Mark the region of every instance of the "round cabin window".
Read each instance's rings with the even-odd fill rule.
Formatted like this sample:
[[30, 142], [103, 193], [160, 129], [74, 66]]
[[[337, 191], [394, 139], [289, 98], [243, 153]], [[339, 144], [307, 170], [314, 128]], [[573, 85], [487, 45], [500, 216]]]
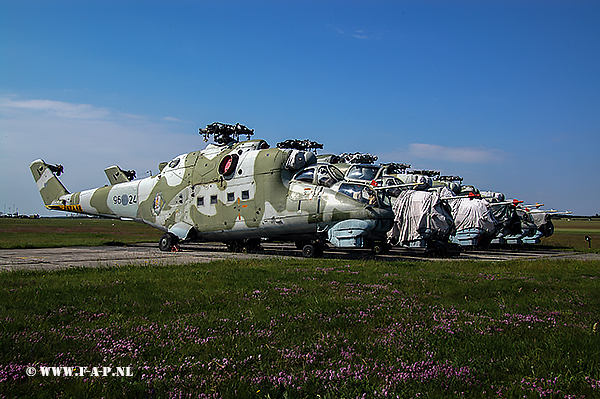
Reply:
[[239, 158], [237, 154], [231, 154], [226, 156], [222, 159], [222, 160], [219, 167], [219, 172], [221, 175], [228, 176], [234, 173], [235, 170], [237, 165], [238, 161]]

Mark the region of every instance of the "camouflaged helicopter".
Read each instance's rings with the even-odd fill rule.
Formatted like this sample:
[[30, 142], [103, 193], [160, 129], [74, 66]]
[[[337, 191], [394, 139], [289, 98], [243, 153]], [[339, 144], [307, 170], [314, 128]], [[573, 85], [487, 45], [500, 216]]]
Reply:
[[412, 247], [439, 248], [441, 243], [450, 242], [464, 248], [469, 247], [487, 248], [491, 242], [516, 242], [515, 240], [505, 241], [516, 234], [529, 237], [534, 234], [534, 229], [529, 229], [525, 219], [529, 215], [517, 216], [517, 202], [496, 198], [498, 193], [480, 191], [471, 186], [463, 186], [461, 176], [442, 176], [440, 171], [426, 170], [412, 170], [408, 164], [392, 163], [376, 165], [377, 156], [369, 154], [354, 153], [340, 155], [336, 161], [346, 163], [339, 167], [345, 171], [345, 179], [370, 181], [373, 185], [394, 197], [393, 209], [396, 216], [393, 228], [388, 234], [389, 240], [403, 246]]
[[[314, 150], [320, 147], [314, 142], [296, 140], [280, 143], [277, 148], [272, 148], [263, 140], [250, 140], [253, 130], [239, 124], [231, 125], [216, 122], [199, 131], [206, 141], [211, 135], [214, 141], [204, 149], [180, 155], [159, 165], [160, 173], [137, 181], [134, 173], [113, 165], [105, 170], [110, 185], [71, 194], [57, 178], [63, 171], [62, 166], [53, 166], [39, 159], [29, 165], [45, 205], [49, 209], [104, 217], [129, 219], [147, 224], [165, 232], [158, 242], [161, 251], [177, 250], [181, 241], [223, 241], [231, 251], [259, 249], [261, 240], [270, 239], [295, 242], [305, 257], [320, 257], [327, 242], [341, 248], [371, 247], [376, 248], [392, 225], [393, 214], [390, 208], [383, 205], [377, 192], [367, 186], [344, 181], [342, 173], [331, 165], [319, 165]], [[247, 141], [239, 141], [239, 135], [247, 135]]]

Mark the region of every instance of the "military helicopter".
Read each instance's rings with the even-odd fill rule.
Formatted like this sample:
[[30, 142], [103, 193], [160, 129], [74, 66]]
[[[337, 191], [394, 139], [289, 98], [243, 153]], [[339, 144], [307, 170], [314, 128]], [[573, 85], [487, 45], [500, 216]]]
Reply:
[[[549, 237], [553, 232], [552, 215], [570, 213], [553, 210], [548, 211], [539, 209], [542, 204], [526, 206], [516, 199], [507, 201], [502, 193], [490, 191], [481, 191], [472, 186], [462, 184], [463, 179], [459, 176], [442, 176], [440, 171], [426, 170], [412, 170], [408, 164], [398, 163], [376, 164], [377, 155], [357, 153], [345, 153], [338, 156], [319, 156], [336, 163], [339, 168], [344, 171], [347, 180], [373, 184], [376, 190], [381, 190], [398, 200], [392, 200], [396, 217], [394, 227], [388, 234], [391, 241], [398, 241], [404, 246], [421, 247], [430, 245], [432, 241], [443, 242], [448, 238], [450, 242], [466, 247], [486, 248], [491, 244], [538, 244], [541, 237]], [[448, 204], [456, 228], [447, 236], [446, 223], [436, 225], [431, 221], [448, 219], [443, 210], [419, 209], [418, 203], [423, 201], [428, 195], [424, 191], [439, 192], [442, 201]]]
[[552, 221], [552, 216], [565, 215], [571, 214], [571, 211], [559, 211], [554, 209], [548, 210], [541, 209], [539, 208], [545, 204], [536, 203], [535, 205], [530, 205], [522, 206], [531, 216], [532, 219], [537, 228], [536, 232], [532, 235], [523, 239], [523, 243], [528, 244], [537, 244], [541, 242], [541, 238], [546, 237], [550, 237], [554, 232], [554, 225]]
[[[51, 165], [38, 158], [29, 165], [45, 205], [49, 209], [113, 218], [124, 218], [147, 224], [166, 233], [159, 240], [159, 249], [163, 251], [177, 250], [181, 241], [212, 241], [225, 242], [229, 250], [259, 249], [261, 240], [270, 239], [295, 242], [305, 257], [320, 257], [327, 242], [341, 248], [374, 247], [385, 238], [385, 233], [391, 228], [393, 213], [389, 208], [382, 205], [380, 195], [367, 186], [354, 184], [344, 181], [340, 172], [330, 165], [318, 165], [315, 150], [320, 147], [313, 142], [296, 140], [284, 142], [277, 148], [271, 148], [265, 140], [249, 140], [255, 131], [239, 124], [231, 125], [216, 122], [199, 131], [206, 141], [212, 136], [214, 141], [204, 149], [180, 155], [168, 162], [160, 163], [158, 175], [135, 180], [135, 174], [115, 166], [105, 169], [110, 185], [71, 194], [57, 178], [63, 171], [62, 166]], [[239, 141], [239, 135], [247, 135], [247, 141]]]
[[539, 244], [542, 237], [550, 237], [553, 233], [554, 229], [551, 219], [552, 214], [566, 214], [570, 212], [559, 212], [555, 210], [543, 210], [539, 208], [544, 204], [524, 205], [522, 201], [516, 199], [506, 200], [503, 193], [492, 191], [481, 191], [471, 185], [463, 185], [456, 182], [462, 182], [462, 178], [455, 176], [441, 176], [433, 183], [438, 187], [447, 186], [456, 194], [455, 198], [463, 198], [458, 201], [452, 202], [453, 208], [453, 215], [457, 224], [457, 232], [451, 238], [452, 242], [456, 242], [463, 246], [472, 246], [485, 247], [491, 244], [506, 244], [510, 245], [531, 244]]
[[517, 200], [507, 201], [502, 193], [480, 190], [471, 185], [463, 185], [463, 178], [459, 176], [444, 176], [440, 174], [433, 177], [433, 185], [432, 190], [439, 190], [443, 198], [452, 207], [452, 215], [456, 224], [456, 230], [449, 239], [463, 247], [470, 247], [487, 248], [492, 243], [504, 242], [504, 237], [521, 232], [521, 222], [516, 211]]
[[546, 237], [550, 237], [554, 232], [554, 226], [552, 219], [552, 215], [566, 215], [572, 213], [569, 211], [560, 211], [552, 209], [548, 210], [540, 209], [544, 204], [537, 203], [534, 205], [524, 205], [522, 201], [516, 201], [515, 208], [521, 224], [521, 229], [513, 234], [505, 236], [500, 243], [513, 245], [518, 244], [537, 244], [541, 243], [541, 238]]
[[344, 174], [344, 179], [349, 182], [371, 186], [381, 197], [384, 205], [391, 207], [394, 213], [394, 223], [387, 235], [387, 245], [377, 248], [383, 252], [388, 250], [390, 245], [440, 252], [456, 251], [448, 245], [448, 238], [454, 227], [450, 211], [437, 192], [428, 192], [427, 188], [431, 187], [431, 177], [423, 171], [418, 171], [410, 175], [406, 171], [411, 165], [396, 163], [376, 164], [378, 157], [371, 154], [357, 153], [344, 153], [338, 156], [332, 155], [325, 155], [318, 158], [334, 163]]

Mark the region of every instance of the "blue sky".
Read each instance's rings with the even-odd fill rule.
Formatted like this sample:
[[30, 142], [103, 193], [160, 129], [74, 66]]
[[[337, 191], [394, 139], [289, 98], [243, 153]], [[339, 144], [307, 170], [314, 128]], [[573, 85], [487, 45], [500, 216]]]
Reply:
[[322, 153], [370, 152], [384, 162], [396, 161], [464, 177], [464, 182], [485, 190], [501, 191], [508, 197], [582, 215], [600, 214], [600, 23], [599, 1], [59, 1], [1, 1], [0, 6], [0, 163], [1, 173], [0, 211], [47, 214], [27, 166], [36, 158], [65, 165], [64, 184], [73, 192], [107, 184], [103, 169], [115, 163], [142, 176], [149, 170], [156, 174], [158, 163], [205, 146], [197, 131], [213, 121], [245, 124], [273, 145], [290, 138], [309, 138], [325, 144]]

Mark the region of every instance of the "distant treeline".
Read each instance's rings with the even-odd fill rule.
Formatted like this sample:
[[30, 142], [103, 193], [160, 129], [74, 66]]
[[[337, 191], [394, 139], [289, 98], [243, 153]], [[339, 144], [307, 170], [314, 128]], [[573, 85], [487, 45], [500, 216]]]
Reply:
[[569, 215], [557, 215], [552, 217], [552, 219], [580, 219], [578, 220], [585, 219], [596, 220], [600, 220], [600, 214], [597, 214], [593, 216], [589, 216]]

